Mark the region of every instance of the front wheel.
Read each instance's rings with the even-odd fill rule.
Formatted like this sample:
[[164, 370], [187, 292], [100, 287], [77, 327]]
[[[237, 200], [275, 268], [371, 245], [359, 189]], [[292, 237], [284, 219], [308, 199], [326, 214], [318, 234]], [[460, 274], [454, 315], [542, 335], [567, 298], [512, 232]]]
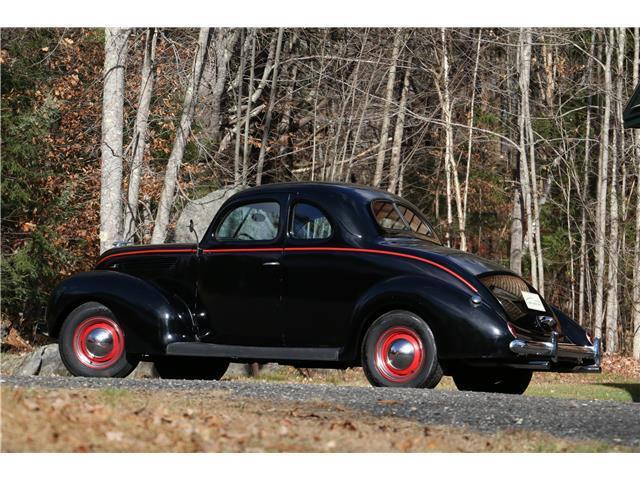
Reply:
[[432, 333], [428, 325], [417, 315], [411, 312], [402, 310], [396, 310], [387, 313], [375, 320], [368, 330], [364, 339], [362, 347], [362, 363], [365, 375], [373, 386], [383, 387], [434, 388], [439, 382], [442, 376], [442, 370], [438, 362], [436, 344]]
[[136, 367], [138, 360], [127, 355], [124, 333], [119, 323], [111, 311], [105, 306], [96, 302], [88, 302], [73, 310], [65, 320], [60, 330], [59, 345], [60, 357], [67, 368], [74, 376], [97, 377], [125, 377]]
[[224, 375], [229, 365], [229, 361], [224, 359], [193, 357], [169, 356], [163, 356], [154, 358], [155, 368], [161, 378], [167, 379], [218, 380]]
[[489, 368], [465, 368], [453, 373], [453, 379], [457, 388], [462, 391], [471, 391], [514, 394], [523, 394], [526, 390], [532, 378], [532, 372], [528, 370]]

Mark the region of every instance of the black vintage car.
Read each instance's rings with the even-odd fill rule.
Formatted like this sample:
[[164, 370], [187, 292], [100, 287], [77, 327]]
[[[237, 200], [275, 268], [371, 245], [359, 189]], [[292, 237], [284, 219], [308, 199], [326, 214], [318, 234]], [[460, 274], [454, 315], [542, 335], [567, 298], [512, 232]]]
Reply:
[[527, 388], [533, 371], [600, 372], [600, 346], [576, 322], [548, 303], [521, 277], [488, 260], [443, 246], [423, 214], [411, 203], [381, 190], [346, 184], [294, 183], [256, 187], [236, 194], [223, 205], [199, 243], [114, 248], [101, 255], [94, 271], [77, 274], [61, 283], [52, 294], [47, 313], [48, 333], [59, 340], [62, 359], [73, 375], [125, 377], [141, 359], [153, 360], [161, 377], [220, 379], [231, 360], [246, 362], [271, 362], [308, 367], [344, 368], [361, 365], [369, 381], [376, 386], [401, 387], [436, 387], [443, 374], [452, 375], [459, 389], [519, 393]]

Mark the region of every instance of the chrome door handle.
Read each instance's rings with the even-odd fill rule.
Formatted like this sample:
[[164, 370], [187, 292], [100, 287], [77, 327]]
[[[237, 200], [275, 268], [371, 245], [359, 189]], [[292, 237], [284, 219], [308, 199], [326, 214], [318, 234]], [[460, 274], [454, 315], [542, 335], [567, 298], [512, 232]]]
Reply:
[[280, 262], [274, 261], [272, 262], [267, 262], [263, 263], [263, 266], [267, 267], [268, 266], [280, 266]]

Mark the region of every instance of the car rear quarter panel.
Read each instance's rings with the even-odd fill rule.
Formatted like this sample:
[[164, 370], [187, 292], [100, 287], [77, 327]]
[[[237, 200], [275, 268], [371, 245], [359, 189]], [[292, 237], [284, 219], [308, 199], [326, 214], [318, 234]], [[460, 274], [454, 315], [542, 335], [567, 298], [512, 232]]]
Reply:
[[496, 310], [493, 299], [483, 297], [483, 303], [478, 307], [472, 307], [470, 300], [474, 293], [454, 278], [445, 278], [438, 272], [427, 272], [421, 275], [403, 275], [387, 279], [376, 284], [360, 297], [354, 310], [351, 322], [351, 335], [345, 357], [357, 358], [362, 340], [369, 326], [383, 313], [396, 309], [409, 310], [421, 316], [431, 329], [435, 337], [439, 358], [443, 360], [454, 359], [489, 358], [509, 356], [508, 343], [511, 337], [504, 320]]

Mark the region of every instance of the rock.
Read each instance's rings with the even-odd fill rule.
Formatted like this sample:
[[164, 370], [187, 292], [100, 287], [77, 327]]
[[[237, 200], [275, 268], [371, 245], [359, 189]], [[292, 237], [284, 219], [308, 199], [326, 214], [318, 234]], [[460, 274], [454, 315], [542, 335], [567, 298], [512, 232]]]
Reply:
[[42, 347], [42, 361], [39, 374], [41, 376], [71, 376], [70, 372], [66, 368], [61, 359], [57, 344], [50, 344]]
[[60, 357], [57, 344], [50, 344], [39, 347], [29, 354], [25, 356], [24, 360], [20, 364], [13, 373], [14, 375], [27, 376], [35, 375], [44, 376], [70, 376], [70, 374], [64, 365]]
[[[37, 375], [40, 369], [42, 361], [42, 351], [44, 347], [40, 347], [32, 352], [26, 355], [22, 361], [13, 372], [2, 372], [6, 374], [8, 373], [15, 375], [24, 376], [28, 376]], [[7, 366], [3, 365], [3, 369]]]
[[159, 378], [159, 375], [155, 368], [153, 362], [143, 362], [141, 361], [135, 369], [129, 374], [128, 378], [142, 379], [149, 378]]
[[234, 194], [241, 190], [236, 187], [215, 190], [203, 197], [188, 203], [184, 208], [177, 220], [174, 237], [174, 241], [180, 243], [195, 243], [195, 239], [194, 234], [189, 231], [190, 220], [193, 220], [195, 229], [200, 239], [206, 231], [215, 215], [224, 202]]

